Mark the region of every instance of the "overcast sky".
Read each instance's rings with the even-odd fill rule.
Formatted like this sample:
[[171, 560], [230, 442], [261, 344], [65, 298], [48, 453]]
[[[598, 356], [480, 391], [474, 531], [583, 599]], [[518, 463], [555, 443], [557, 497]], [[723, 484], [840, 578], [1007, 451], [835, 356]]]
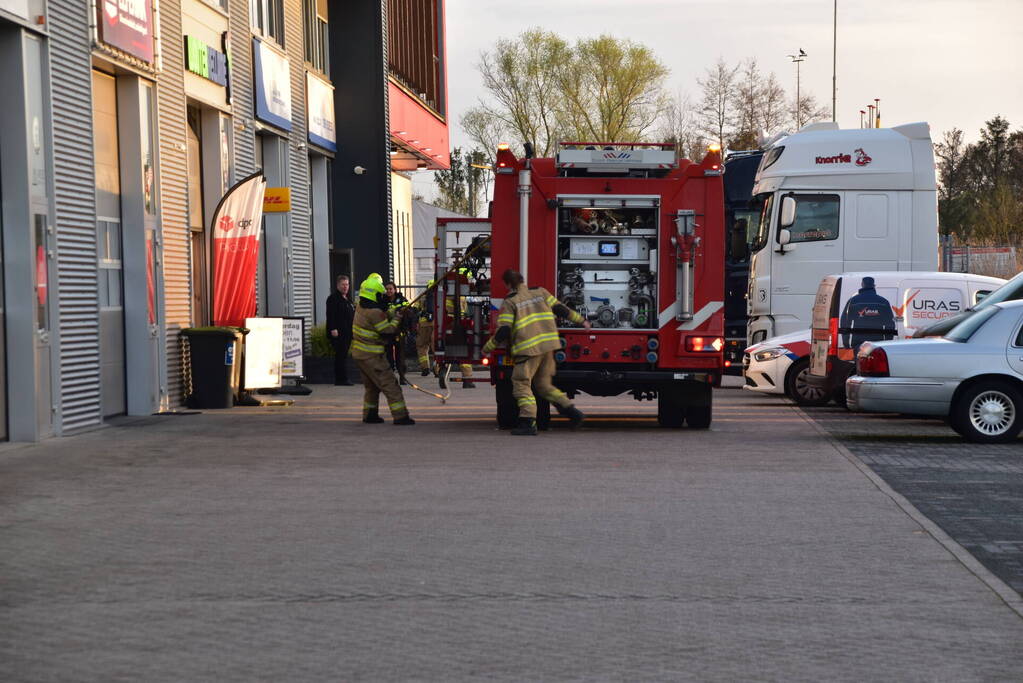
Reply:
[[[499, 37], [513, 37], [534, 25], [557, 33], [570, 40], [607, 33], [648, 45], [671, 70], [669, 89], [688, 92], [698, 100], [697, 78], [721, 56], [731, 64], [755, 56], [763, 72], [775, 72], [785, 87], [795, 92], [795, 68], [786, 57], [802, 48], [809, 55], [801, 67], [802, 88], [831, 108], [833, 0], [459, 0], [447, 0], [449, 115], [452, 147], [468, 144], [457, 120], [483, 94], [476, 66], [480, 55]], [[963, 128], [969, 141], [975, 140], [985, 121], [1000, 113], [1017, 129], [1023, 126], [1023, 0], [838, 0], [837, 99], [838, 121], [842, 127], [858, 127], [860, 109], [880, 97], [883, 127], [914, 121], [929, 121], [934, 139], [953, 127]], [[417, 189], [424, 192], [431, 184], [431, 174], [421, 173], [415, 178]]]

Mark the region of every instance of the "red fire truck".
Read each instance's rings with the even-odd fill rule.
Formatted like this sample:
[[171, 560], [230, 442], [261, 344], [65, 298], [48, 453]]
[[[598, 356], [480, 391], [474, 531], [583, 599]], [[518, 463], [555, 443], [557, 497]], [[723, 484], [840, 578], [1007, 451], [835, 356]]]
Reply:
[[[667, 144], [561, 142], [555, 158], [518, 158], [503, 144], [496, 157], [494, 198], [488, 220], [438, 220], [438, 273], [446, 274], [434, 294], [434, 310], [440, 312], [435, 330], [438, 360], [449, 364], [465, 362], [488, 364], [496, 389], [499, 426], [512, 427], [518, 416], [510, 385], [512, 360], [499, 352], [485, 360], [479, 350], [490, 336], [506, 291], [500, 276], [508, 267], [521, 271], [529, 286], [542, 286], [591, 321], [591, 331], [562, 321], [556, 385], [571, 396], [582, 393], [598, 396], [632, 395], [636, 400], [658, 400], [658, 423], [667, 427], [707, 428], [712, 419], [712, 386], [719, 384], [723, 369], [724, 234], [723, 169], [720, 150], [713, 145], [701, 163], [677, 159], [674, 147]], [[538, 400], [538, 426], [545, 427], [551, 407]]]

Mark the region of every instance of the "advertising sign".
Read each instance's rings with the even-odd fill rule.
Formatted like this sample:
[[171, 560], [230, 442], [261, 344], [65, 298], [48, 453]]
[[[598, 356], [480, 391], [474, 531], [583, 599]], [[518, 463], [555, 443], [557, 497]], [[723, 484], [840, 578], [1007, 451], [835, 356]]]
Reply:
[[154, 63], [153, 13], [151, 3], [147, 0], [97, 0], [97, 28], [99, 41], [136, 57], [147, 63]]
[[228, 58], [226, 54], [192, 36], [185, 36], [185, 65], [186, 69], [213, 82], [226, 87], [228, 83]]
[[244, 319], [244, 325], [249, 331], [245, 339], [245, 366], [244, 389], [249, 390], [265, 388], [277, 388], [281, 387], [283, 335], [284, 323], [283, 318], [270, 318], [253, 317]]
[[289, 378], [296, 378], [303, 377], [304, 319], [300, 317], [285, 317], [283, 321], [283, 352], [282, 375]]
[[310, 142], [331, 151], [336, 151], [336, 134], [334, 112], [334, 90], [332, 86], [311, 73], [307, 71], [307, 108], [309, 120], [308, 138]]
[[291, 104], [290, 71], [288, 59], [259, 39], [253, 37], [254, 53], [254, 74], [256, 90], [255, 105], [256, 117], [285, 130], [291, 130]]
[[911, 335], [916, 329], [927, 326], [942, 319], [956, 315], [964, 310], [967, 305], [963, 299], [963, 293], [960, 289], [933, 287], [910, 287], [905, 290], [902, 305], [893, 307], [907, 335]]
[[242, 326], [246, 318], [253, 315], [256, 310], [256, 282], [263, 201], [266, 180], [261, 173], [256, 173], [241, 181], [228, 191], [214, 212], [211, 228], [213, 236], [213, 325], [224, 326]]
[[265, 191], [263, 209], [264, 213], [278, 213], [289, 212], [291, 209], [291, 201], [290, 188], [286, 187], [276, 187], [272, 188], [268, 187]]

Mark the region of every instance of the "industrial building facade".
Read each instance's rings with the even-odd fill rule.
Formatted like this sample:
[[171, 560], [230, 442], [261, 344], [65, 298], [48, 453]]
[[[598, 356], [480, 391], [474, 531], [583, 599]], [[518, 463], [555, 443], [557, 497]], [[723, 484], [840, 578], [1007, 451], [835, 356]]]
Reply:
[[[260, 168], [272, 187], [290, 188], [291, 211], [265, 215], [259, 272], [258, 311], [260, 315], [304, 317], [308, 327], [323, 320], [323, 303], [330, 290], [333, 249], [367, 228], [331, 219], [349, 208], [337, 206], [338, 188], [359, 176], [336, 171], [343, 143], [334, 114], [342, 108], [379, 108], [378, 92], [341, 95], [331, 73], [344, 60], [345, 47], [336, 47], [331, 22], [346, 23], [367, 4], [385, 16], [389, 2], [306, 0], [0, 0], [0, 87], [14, 103], [0, 112], [3, 275], [0, 279], [0, 379], [0, 439], [31, 441], [99, 426], [116, 415], [145, 415], [180, 408], [184, 396], [180, 329], [209, 323], [211, 216], [227, 188]], [[348, 265], [363, 260], [381, 272], [394, 273], [391, 259], [381, 262], [347, 245]], [[388, 189], [384, 204], [388, 221], [372, 226], [384, 243], [394, 243]], [[379, 197], [365, 195], [346, 201], [378, 207]]]

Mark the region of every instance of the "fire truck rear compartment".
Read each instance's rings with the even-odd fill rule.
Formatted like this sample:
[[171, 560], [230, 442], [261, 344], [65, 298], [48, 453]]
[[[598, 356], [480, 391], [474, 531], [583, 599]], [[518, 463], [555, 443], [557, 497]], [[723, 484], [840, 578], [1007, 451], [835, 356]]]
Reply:
[[657, 328], [657, 207], [561, 207], [558, 211], [557, 252], [558, 298], [585, 317], [597, 328], [650, 330]]

